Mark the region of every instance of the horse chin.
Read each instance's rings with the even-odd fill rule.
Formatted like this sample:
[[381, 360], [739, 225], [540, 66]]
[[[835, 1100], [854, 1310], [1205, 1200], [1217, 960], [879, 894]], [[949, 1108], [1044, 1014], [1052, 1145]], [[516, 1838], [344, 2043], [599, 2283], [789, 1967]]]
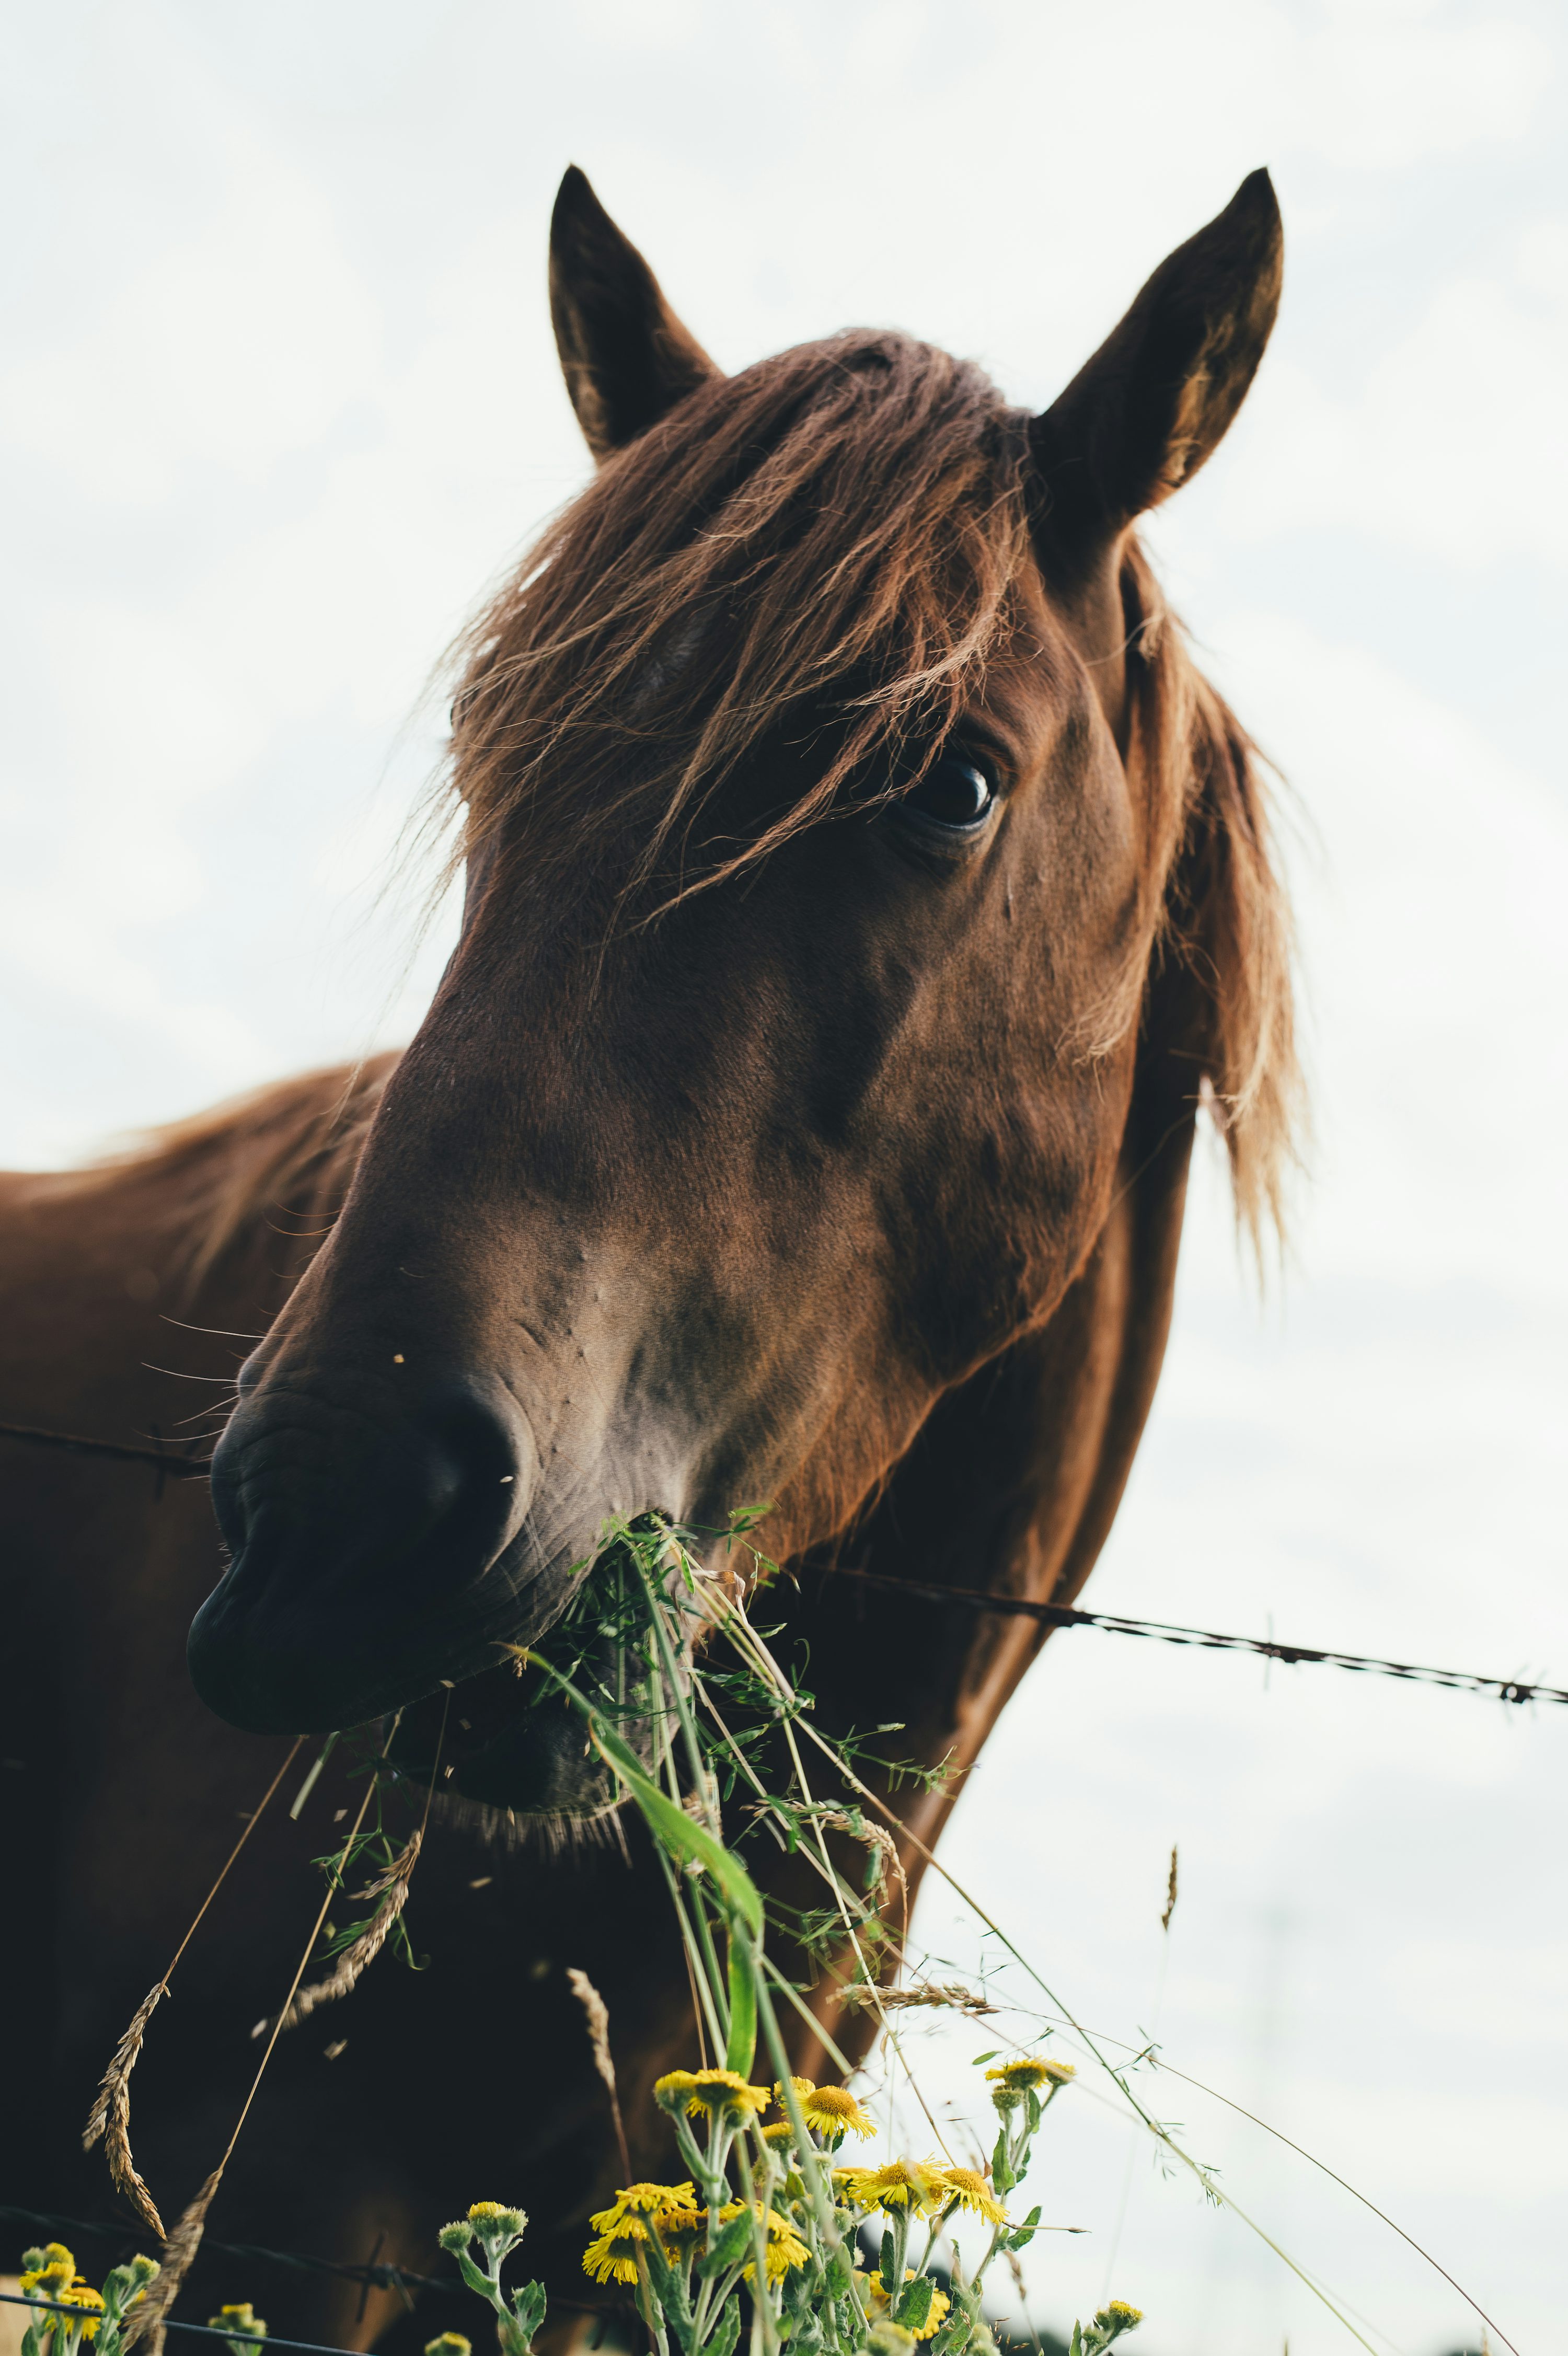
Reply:
[[502, 1817], [588, 1822], [615, 1809], [620, 1797], [615, 1776], [588, 1743], [584, 1721], [564, 1701], [534, 1698], [517, 1675], [521, 1664], [509, 1664], [484, 1671], [423, 1699], [403, 1711], [390, 1740], [388, 1758], [411, 1782], [431, 1785], [445, 1798], [470, 1802]]

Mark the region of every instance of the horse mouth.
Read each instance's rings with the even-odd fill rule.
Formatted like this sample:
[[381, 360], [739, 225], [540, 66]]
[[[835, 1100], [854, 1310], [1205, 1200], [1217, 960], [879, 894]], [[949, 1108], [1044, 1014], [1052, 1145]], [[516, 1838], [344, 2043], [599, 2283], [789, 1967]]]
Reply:
[[389, 1739], [387, 1759], [413, 1784], [424, 1784], [438, 1796], [460, 1798], [521, 1819], [597, 1816], [616, 1804], [619, 1795], [616, 1778], [594, 1749], [583, 1717], [563, 1699], [543, 1690], [541, 1676], [515, 1656], [459, 1681], [448, 1681], [400, 1712]]

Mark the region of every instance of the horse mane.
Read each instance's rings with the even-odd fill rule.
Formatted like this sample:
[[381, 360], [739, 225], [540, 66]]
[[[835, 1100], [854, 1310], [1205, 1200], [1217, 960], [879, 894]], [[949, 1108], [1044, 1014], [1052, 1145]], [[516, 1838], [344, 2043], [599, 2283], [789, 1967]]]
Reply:
[[86, 1194], [145, 1180], [160, 1229], [169, 1239], [173, 1254], [168, 1273], [181, 1281], [188, 1301], [224, 1255], [248, 1240], [257, 1220], [268, 1213], [321, 1221], [332, 1216], [351, 1176], [376, 1108], [399, 1055], [387, 1052], [354, 1065], [322, 1068], [260, 1087], [203, 1112], [144, 1132], [69, 1175], [74, 1190]]
[[1142, 1007], [1173, 965], [1188, 978], [1197, 1002], [1193, 1034], [1181, 1050], [1194, 1059], [1197, 1096], [1225, 1142], [1239, 1225], [1258, 1251], [1265, 1226], [1284, 1236], [1284, 1182], [1297, 1158], [1305, 1095], [1294, 1044], [1292, 924], [1273, 846], [1269, 796], [1257, 747], [1192, 658], [1185, 630], [1166, 602], [1144, 552], [1130, 540], [1123, 562], [1122, 589], [1127, 624], [1133, 759], [1145, 765], [1165, 820], [1164, 901], [1152, 964], [1138, 991]]

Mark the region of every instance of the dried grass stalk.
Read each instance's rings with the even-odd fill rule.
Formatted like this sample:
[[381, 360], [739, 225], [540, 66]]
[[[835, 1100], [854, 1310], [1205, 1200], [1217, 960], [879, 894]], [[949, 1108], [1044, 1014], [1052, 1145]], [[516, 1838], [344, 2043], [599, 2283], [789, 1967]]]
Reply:
[[571, 1989], [585, 2011], [596, 2069], [607, 2089], [609, 2097], [623, 2170], [628, 2183], [631, 2176], [629, 2155], [619, 2103], [617, 2079], [609, 2044], [609, 2021], [607, 2008], [600, 1993], [583, 1970], [569, 1966], [566, 1975]]
[[[285, 2030], [299, 2024], [319, 2007], [347, 1996], [381, 1951], [407, 1902], [410, 1881], [422, 1847], [423, 1830], [416, 1830], [391, 1865], [357, 1894], [363, 1900], [380, 1899], [371, 1922], [339, 1957], [333, 1970], [325, 1979], [298, 1989], [282, 2015], [277, 2027]], [[253, 2038], [267, 2032], [273, 2023], [263, 2020], [252, 2033]]]
[[166, 1980], [160, 1980], [143, 2000], [127, 2027], [105, 2072], [82, 2133], [82, 2148], [89, 2151], [102, 2137], [113, 2185], [130, 2202], [142, 2221], [163, 2240], [166, 2230], [149, 2190], [134, 2166], [129, 2137], [129, 2079], [137, 2061], [150, 2018], [167, 1988]]
[[878, 2009], [884, 2012], [906, 2008], [950, 2007], [974, 2019], [996, 2014], [998, 2008], [960, 1983], [940, 1984], [921, 1983], [908, 1989], [886, 1989], [858, 1982], [840, 1990], [841, 2003], [847, 2008]]
[[145, 2224], [163, 2240], [166, 2231], [149, 2190], [134, 2166], [129, 2137], [129, 2079], [137, 2061], [151, 2016], [168, 1989], [168, 1982], [235, 1862], [297, 1754], [305, 1738], [295, 1740], [213, 1882], [159, 1982], [149, 1992], [131, 2019], [105, 2072], [81, 2136], [84, 2151], [103, 2137], [113, 2181]]
[[1161, 1920], [1162, 1932], [1168, 1933], [1178, 1895], [1178, 1849], [1176, 1845], [1173, 1845], [1170, 1859], [1166, 1902]]
[[128, 2348], [145, 2339], [149, 2343], [149, 2356], [163, 2356], [167, 2315], [194, 2262], [203, 2234], [207, 2215], [227, 2164], [228, 2154], [211, 2172], [164, 2242], [160, 2274], [131, 2312], [126, 2327], [124, 2345]]

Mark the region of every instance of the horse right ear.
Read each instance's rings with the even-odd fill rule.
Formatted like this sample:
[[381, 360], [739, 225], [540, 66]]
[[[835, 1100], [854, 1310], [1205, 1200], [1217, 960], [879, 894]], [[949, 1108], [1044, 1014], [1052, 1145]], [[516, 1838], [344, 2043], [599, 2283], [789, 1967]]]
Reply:
[[1168, 257], [1144, 285], [1120, 325], [1031, 430], [1031, 447], [1048, 498], [1042, 530], [1046, 541], [1069, 562], [1090, 561], [1143, 511], [1160, 503], [1196, 472], [1215, 449], [1237, 413], [1264, 350], [1277, 312], [1283, 272], [1283, 226], [1269, 174], [1262, 169], [1249, 176], [1223, 212]]
[[549, 277], [552, 319], [569, 395], [592, 453], [600, 463], [660, 420], [686, 394], [723, 373], [672, 312], [646, 261], [603, 209], [583, 171], [568, 166], [556, 198], [552, 220]]

